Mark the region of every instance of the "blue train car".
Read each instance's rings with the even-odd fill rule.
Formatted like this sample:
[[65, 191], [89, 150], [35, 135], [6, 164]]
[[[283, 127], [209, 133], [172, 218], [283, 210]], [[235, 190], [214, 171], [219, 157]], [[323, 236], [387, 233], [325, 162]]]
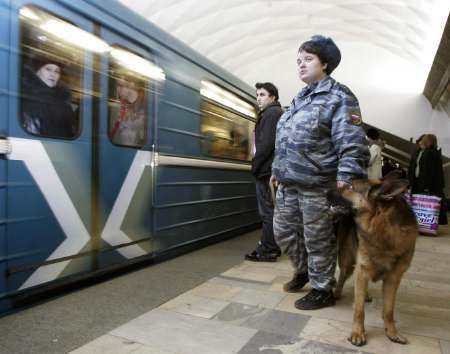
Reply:
[[118, 3], [111, 1], [78, 0], [42, 1], [0, 0], [0, 63], [3, 69], [0, 75], [0, 293], [0, 312], [14, 306], [18, 297], [140, 261], [174, 253], [184, 247], [242, 232], [257, 225], [259, 221], [253, 182], [249, 170], [255, 114], [253, 89]]

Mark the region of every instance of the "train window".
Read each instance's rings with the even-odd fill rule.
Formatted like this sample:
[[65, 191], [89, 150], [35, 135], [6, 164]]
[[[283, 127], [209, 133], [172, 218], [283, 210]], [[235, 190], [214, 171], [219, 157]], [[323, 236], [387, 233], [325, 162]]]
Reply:
[[148, 105], [150, 92], [149, 84], [153, 81], [160, 81], [165, 79], [164, 71], [149, 61], [121, 47], [112, 47], [110, 54], [109, 77], [109, 109], [108, 130], [110, 139], [115, 144], [138, 148], [143, 146], [146, 141], [147, 123], [149, 119]]
[[[21, 85], [20, 122], [22, 127], [29, 133], [40, 136], [56, 138], [72, 139], [79, 135], [80, 129], [80, 107], [83, 94], [82, 78], [83, 68], [84, 48], [79, 47], [90, 40], [95, 42], [96, 37], [82, 30], [70, 23], [36, 7], [28, 6], [20, 9], [20, 44], [21, 66]], [[99, 45], [103, 42], [99, 40]]]
[[210, 82], [204, 81], [202, 83], [201, 95], [207, 99], [202, 100], [201, 107], [202, 114], [201, 125], [201, 132], [203, 136], [202, 145], [202, 149], [204, 154], [212, 156], [247, 161], [251, 160], [252, 156], [252, 151], [254, 124], [248, 117], [255, 118], [255, 110], [253, 106], [245, 102], [233, 94]]

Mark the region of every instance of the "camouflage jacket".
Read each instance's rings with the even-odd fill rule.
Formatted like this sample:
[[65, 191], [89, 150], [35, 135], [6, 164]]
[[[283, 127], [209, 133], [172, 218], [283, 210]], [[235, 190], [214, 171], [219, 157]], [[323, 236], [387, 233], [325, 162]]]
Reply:
[[296, 183], [308, 187], [328, 185], [337, 180], [349, 182], [355, 177], [365, 177], [367, 163], [370, 157], [364, 131], [361, 126], [361, 116], [358, 101], [354, 94], [345, 86], [337, 82], [332, 77], [327, 77], [320, 82], [307, 86], [294, 98], [286, 112], [281, 116], [277, 127], [275, 147], [275, 157], [272, 166], [272, 173], [280, 183]]

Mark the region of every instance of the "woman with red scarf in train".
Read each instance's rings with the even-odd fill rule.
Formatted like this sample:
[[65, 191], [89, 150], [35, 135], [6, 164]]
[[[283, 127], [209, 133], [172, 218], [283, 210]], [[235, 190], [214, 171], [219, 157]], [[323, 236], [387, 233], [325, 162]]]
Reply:
[[116, 80], [117, 84], [117, 92], [119, 99], [119, 107], [117, 110], [113, 110], [111, 116], [110, 137], [113, 142], [120, 145], [135, 146], [140, 146], [144, 145], [145, 139], [146, 106], [145, 93], [143, 89], [139, 87], [136, 83], [124, 77], [121, 77]]

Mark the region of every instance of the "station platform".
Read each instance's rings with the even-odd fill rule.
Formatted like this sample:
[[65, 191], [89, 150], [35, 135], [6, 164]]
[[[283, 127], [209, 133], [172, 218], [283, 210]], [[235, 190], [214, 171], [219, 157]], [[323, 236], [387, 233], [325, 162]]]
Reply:
[[[294, 302], [309, 290], [308, 286], [299, 294], [288, 294], [282, 291], [282, 284], [290, 279], [292, 272], [288, 258], [282, 257], [277, 263], [255, 263], [241, 260], [232, 267], [177, 296], [115, 328], [73, 351], [72, 354], [84, 354], [101, 353], [166, 354], [271, 353], [385, 353], [450, 354], [450, 227], [440, 227], [439, 237], [419, 237], [412, 265], [401, 282], [396, 305], [396, 319], [399, 331], [408, 338], [410, 344], [402, 345], [390, 342], [384, 334], [382, 318], [381, 282], [369, 284], [373, 301], [366, 304], [366, 327], [368, 344], [359, 348], [352, 345], [346, 339], [350, 333], [352, 320], [353, 286], [352, 278], [347, 281], [342, 298], [335, 306], [315, 311], [299, 311], [294, 306]], [[213, 262], [221, 255], [215, 252], [208, 262]], [[242, 256], [250, 249], [242, 249]]]
[[269, 354], [296, 353], [433, 353], [450, 354], [450, 227], [441, 227], [438, 238], [419, 236], [412, 265], [401, 282], [396, 309], [396, 318], [399, 330], [411, 341], [408, 345], [393, 344], [385, 337], [381, 317], [381, 283], [371, 284], [370, 290], [374, 300], [366, 306], [366, 324], [368, 344], [360, 348], [352, 346], [346, 339], [351, 329], [353, 294], [352, 279], [347, 282], [342, 299], [333, 307], [315, 311], [300, 311], [294, 308], [294, 301], [304, 295], [308, 289], [298, 294], [287, 294], [282, 291], [282, 284], [291, 277], [291, 266], [285, 257], [274, 263], [256, 263], [243, 261], [243, 255], [255, 246], [260, 234], [258, 230], [149, 266], [108, 279], [99, 283], [62, 294], [0, 318], [0, 353], [143, 353], [209, 353], [264, 353]]

